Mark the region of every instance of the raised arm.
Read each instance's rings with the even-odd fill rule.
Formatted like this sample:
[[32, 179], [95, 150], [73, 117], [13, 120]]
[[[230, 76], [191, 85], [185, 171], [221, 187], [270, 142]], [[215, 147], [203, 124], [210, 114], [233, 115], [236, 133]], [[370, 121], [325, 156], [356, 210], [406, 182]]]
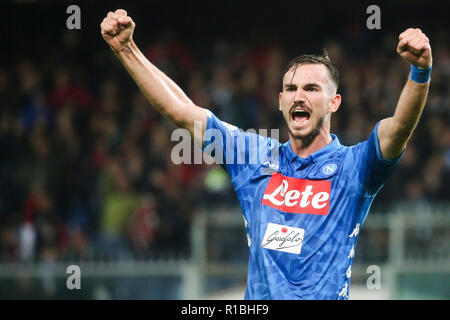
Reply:
[[400, 34], [397, 49], [398, 54], [404, 59], [411, 64], [411, 73], [401, 94], [394, 115], [391, 117], [383, 120], [378, 127], [378, 135], [380, 146], [380, 150], [383, 158], [390, 159], [396, 158], [402, 153], [418, 122], [426, 102], [429, 86], [429, 75], [431, 71], [432, 61], [431, 46], [430, 48], [429, 40], [420, 29], [413, 29], [411, 28]]
[[119, 9], [114, 12], [109, 12], [101, 24], [101, 33], [104, 39], [108, 44], [127, 70], [148, 100], [158, 111], [177, 126], [188, 129], [194, 137], [194, 122], [201, 123], [202, 131], [202, 137], [205, 130], [207, 116], [206, 109], [196, 106], [174, 82], [148, 60], [137, 47], [132, 38], [135, 24], [124, 9]]

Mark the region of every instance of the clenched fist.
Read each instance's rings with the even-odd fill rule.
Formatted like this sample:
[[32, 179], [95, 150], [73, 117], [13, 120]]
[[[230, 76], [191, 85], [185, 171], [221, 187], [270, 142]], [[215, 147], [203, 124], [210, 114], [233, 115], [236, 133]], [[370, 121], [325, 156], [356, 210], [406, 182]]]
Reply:
[[399, 38], [399, 42], [397, 48], [397, 53], [404, 59], [416, 67], [427, 69], [432, 65], [432, 58], [431, 49], [428, 37], [419, 29], [410, 28], [400, 34]]
[[114, 12], [109, 12], [100, 25], [101, 29], [101, 34], [105, 41], [109, 44], [113, 51], [119, 52], [125, 48], [132, 40], [132, 36], [135, 26], [135, 24], [132, 19], [128, 16], [126, 11], [122, 9], [119, 9]]

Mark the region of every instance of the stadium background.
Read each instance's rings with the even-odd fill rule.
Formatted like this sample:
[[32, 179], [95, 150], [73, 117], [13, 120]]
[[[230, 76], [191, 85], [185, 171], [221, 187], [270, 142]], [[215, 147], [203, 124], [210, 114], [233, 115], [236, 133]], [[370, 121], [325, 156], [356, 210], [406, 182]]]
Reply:
[[[0, 299], [171, 299], [242, 298], [246, 279], [247, 247], [241, 214], [227, 177], [220, 167], [204, 165], [175, 165], [170, 161], [171, 149], [177, 143], [169, 141], [173, 126], [152, 109], [101, 37], [99, 25], [108, 10], [125, 8], [136, 23], [135, 42], [152, 62], [174, 79], [196, 104], [210, 108], [223, 120], [245, 129], [284, 128], [283, 119], [277, 109], [282, 70], [290, 59], [302, 53], [319, 53], [324, 46], [340, 69], [343, 104], [332, 120], [332, 130], [346, 146], [366, 139], [377, 121], [392, 114], [408, 72], [408, 65], [396, 55], [397, 35], [408, 27], [420, 27], [431, 40], [434, 62], [431, 87], [426, 109], [398, 169], [379, 194], [361, 231], [354, 264], [350, 297], [354, 299], [450, 299], [450, 218], [449, 195], [450, 173], [450, 62], [448, 4], [427, 1], [377, 2], [381, 9], [381, 30], [367, 30], [366, 23], [368, 2], [286, 2], [268, 3], [233, 1], [220, 2], [152, 1], [146, 3], [123, 1], [76, 2], [22, 1], [2, 2], [0, 68]], [[66, 9], [72, 3], [81, 7], [81, 30], [68, 30]], [[68, 290], [66, 268], [73, 264], [81, 267], [81, 290]], [[381, 267], [381, 290], [369, 290], [366, 285], [370, 265]]]

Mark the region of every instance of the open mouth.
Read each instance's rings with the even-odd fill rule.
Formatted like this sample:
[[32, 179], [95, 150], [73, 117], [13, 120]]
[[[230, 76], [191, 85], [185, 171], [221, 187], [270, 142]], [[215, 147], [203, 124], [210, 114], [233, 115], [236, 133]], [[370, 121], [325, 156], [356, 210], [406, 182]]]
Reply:
[[304, 124], [310, 119], [310, 112], [304, 109], [294, 109], [291, 113], [292, 120], [293, 120], [295, 124], [299, 125], [303, 125]]

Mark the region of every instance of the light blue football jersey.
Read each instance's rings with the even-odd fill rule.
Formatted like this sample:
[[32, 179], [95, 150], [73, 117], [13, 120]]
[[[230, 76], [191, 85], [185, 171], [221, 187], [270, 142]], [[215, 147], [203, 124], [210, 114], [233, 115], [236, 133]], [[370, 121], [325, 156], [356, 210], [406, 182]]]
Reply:
[[299, 157], [292, 151], [289, 141], [282, 143], [269, 137], [243, 131], [218, 119], [212, 112], [208, 111], [207, 130], [204, 139], [204, 151], [216, 158], [216, 162], [222, 165], [229, 175], [243, 213], [249, 248], [248, 272], [245, 299], [316, 299], [348, 299], [352, 268], [359, 232], [375, 196], [401, 159], [387, 160], [381, 157], [377, 133], [378, 122], [368, 140], [349, 147], [341, 145], [338, 138], [332, 134], [332, 142], [306, 158]]

